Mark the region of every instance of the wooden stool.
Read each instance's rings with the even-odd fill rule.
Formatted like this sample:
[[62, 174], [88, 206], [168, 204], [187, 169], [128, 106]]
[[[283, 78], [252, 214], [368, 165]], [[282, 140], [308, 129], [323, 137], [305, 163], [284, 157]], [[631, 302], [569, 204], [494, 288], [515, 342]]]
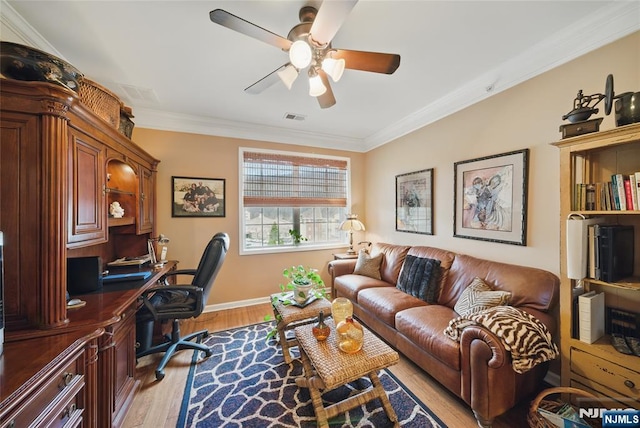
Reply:
[[278, 333], [279, 341], [282, 348], [283, 356], [286, 363], [291, 363], [292, 358], [290, 352], [290, 348], [298, 345], [295, 337], [287, 339], [285, 332], [299, 326], [314, 323], [320, 311], [324, 311], [325, 317], [326, 318], [331, 316], [331, 304], [326, 298], [320, 298], [303, 307], [299, 307], [295, 305], [286, 305], [277, 299], [283, 294], [281, 292], [271, 295], [272, 308], [277, 322], [276, 328]]
[[[331, 333], [326, 341], [318, 342], [312, 333], [312, 326], [306, 325], [295, 328], [295, 336], [298, 342], [304, 369], [305, 377], [296, 379], [296, 384], [301, 387], [309, 388], [318, 426], [324, 428], [328, 427], [328, 419], [373, 400], [379, 398], [389, 419], [397, 426], [398, 418], [378, 377], [378, 371], [397, 363], [399, 359], [398, 353], [364, 327], [364, 342], [361, 350], [353, 354], [348, 354], [339, 350], [337, 343], [337, 336], [333, 320], [326, 320], [331, 329]], [[340, 402], [324, 407], [321, 395], [322, 390], [329, 391], [366, 376], [369, 378], [373, 386]]]

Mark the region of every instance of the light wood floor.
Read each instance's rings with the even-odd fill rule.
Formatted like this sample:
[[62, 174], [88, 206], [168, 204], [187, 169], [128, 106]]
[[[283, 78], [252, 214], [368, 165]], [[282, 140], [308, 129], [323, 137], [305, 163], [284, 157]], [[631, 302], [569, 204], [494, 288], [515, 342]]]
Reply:
[[[137, 377], [140, 381], [140, 388], [134, 399], [132, 406], [124, 422], [124, 428], [147, 427], [175, 427], [178, 417], [186, 380], [193, 353], [184, 349], [172, 358], [165, 371], [165, 378], [160, 382], [155, 381], [154, 369], [162, 354], [146, 356], [140, 359], [137, 366]], [[401, 356], [401, 362], [389, 369], [450, 428], [470, 428], [477, 426], [471, 410], [460, 400], [408, 360]], [[253, 324], [263, 321], [264, 316], [271, 313], [270, 304], [266, 304], [202, 314], [198, 319], [186, 321], [180, 326], [183, 333], [205, 329], [211, 332]], [[494, 428], [512, 428], [527, 427], [526, 417], [528, 403], [524, 403], [500, 417], [494, 423]]]

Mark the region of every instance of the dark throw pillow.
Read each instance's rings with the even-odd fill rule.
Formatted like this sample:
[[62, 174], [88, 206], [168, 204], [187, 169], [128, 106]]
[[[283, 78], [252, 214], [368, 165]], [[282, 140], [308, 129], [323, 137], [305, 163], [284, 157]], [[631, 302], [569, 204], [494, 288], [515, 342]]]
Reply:
[[439, 290], [440, 268], [440, 260], [407, 255], [404, 262], [397, 285], [398, 289], [404, 292], [427, 302], [428, 303], [436, 303], [438, 298]]

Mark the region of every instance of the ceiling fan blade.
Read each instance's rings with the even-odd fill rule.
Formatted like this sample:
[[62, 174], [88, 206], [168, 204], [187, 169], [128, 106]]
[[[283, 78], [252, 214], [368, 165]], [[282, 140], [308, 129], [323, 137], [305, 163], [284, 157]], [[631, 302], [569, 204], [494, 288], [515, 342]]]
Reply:
[[259, 94], [269, 87], [281, 80], [277, 73], [280, 71], [285, 69], [288, 64], [286, 64], [281, 66], [261, 79], [244, 89], [245, 92], [252, 94]]
[[331, 54], [331, 58], [345, 60], [345, 68], [378, 73], [393, 74], [400, 65], [400, 55], [384, 53], [360, 51], [339, 49]]
[[216, 9], [210, 12], [210, 20], [213, 22], [248, 36], [259, 40], [279, 48], [283, 50], [288, 51], [292, 43], [291, 41], [243, 19], [221, 9]]
[[312, 39], [321, 46], [328, 44], [333, 38], [358, 0], [337, 1], [327, 0], [322, 3], [313, 22], [310, 32]]
[[317, 99], [321, 108], [324, 109], [331, 107], [337, 103], [335, 98], [330, 84], [326, 73], [319, 69], [318, 73], [322, 81], [326, 88], [326, 91], [321, 95], [317, 97]]

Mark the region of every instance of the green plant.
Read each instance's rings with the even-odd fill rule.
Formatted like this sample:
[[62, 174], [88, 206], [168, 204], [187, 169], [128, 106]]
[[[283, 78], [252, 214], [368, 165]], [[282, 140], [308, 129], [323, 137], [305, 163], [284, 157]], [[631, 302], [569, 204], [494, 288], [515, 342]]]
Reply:
[[292, 229], [291, 228], [288, 232], [292, 238], [295, 245], [300, 244], [301, 241], [307, 241], [307, 238], [303, 237], [299, 231]]
[[[326, 298], [327, 294], [325, 290], [325, 284], [320, 275], [318, 273], [316, 269], [301, 265], [285, 268], [282, 273], [284, 277], [288, 279], [287, 284], [280, 284], [281, 293], [273, 295], [271, 304], [275, 307], [276, 304], [281, 303], [284, 305], [296, 304], [292, 291], [295, 293], [296, 285], [311, 285], [312, 287], [309, 293], [316, 298]], [[278, 333], [275, 327], [266, 336], [267, 340], [273, 337]], [[269, 321], [273, 319], [273, 314], [266, 314], [263, 321]], [[276, 323], [281, 320], [281, 316], [275, 315]]]

